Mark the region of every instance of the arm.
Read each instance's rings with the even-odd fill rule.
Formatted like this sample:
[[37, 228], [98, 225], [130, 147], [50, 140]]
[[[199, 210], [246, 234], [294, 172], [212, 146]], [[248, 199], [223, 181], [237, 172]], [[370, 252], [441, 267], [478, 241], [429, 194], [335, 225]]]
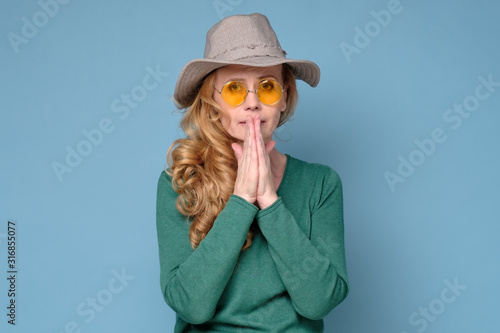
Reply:
[[215, 221], [212, 228], [196, 250], [192, 249], [188, 236], [189, 224], [185, 217], [176, 210], [175, 203], [178, 194], [172, 189], [171, 178], [163, 171], [158, 183], [157, 202], [157, 228], [161, 275], [160, 279], [163, 295], [166, 302], [182, 319], [189, 323], [198, 324], [208, 321], [214, 315], [217, 304], [232, 274], [250, 226], [257, 212], [257, 208], [247, 204], [244, 200], [236, 196], [231, 196], [225, 207]]
[[[344, 300], [348, 293], [348, 287], [344, 248], [344, 240], [342, 192], [341, 182], [336, 172], [330, 169], [329, 173], [324, 176], [321, 192], [318, 199], [311, 208], [311, 223], [310, 238], [301, 230], [291, 213], [285, 206], [281, 197], [272, 205], [258, 213], [257, 217], [260, 228], [269, 245], [270, 251], [285, 286], [291, 298], [293, 305], [298, 313], [307, 318], [315, 320], [321, 319], [337, 305]], [[307, 209], [307, 204], [303, 202], [303, 208]]]

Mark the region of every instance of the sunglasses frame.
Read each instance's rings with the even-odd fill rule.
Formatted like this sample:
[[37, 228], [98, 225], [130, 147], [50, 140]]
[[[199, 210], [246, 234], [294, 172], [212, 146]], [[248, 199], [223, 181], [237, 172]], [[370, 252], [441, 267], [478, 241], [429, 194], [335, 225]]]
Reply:
[[[246, 99], [248, 95], [248, 93], [252, 92], [256, 93], [257, 97], [261, 103], [270, 106], [277, 104], [283, 98], [283, 94], [285, 90], [281, 84], [276, 80], [272, 79], [266, 79], [259, 82], [257, 89], [247, 89], [246, 85], [243, 82], [239, 81], [231, 80], [225, 83], [220, 91], [216, 88], [214, 87], [215, 91], [216, 91], [221, 95], [222, 99], [227, 105], [235, 107], [240, 105], [243, 104]], [[274, 82], [278, 84], [278, 85], [281, 89], [281, 95], [279, 99], [275, 102], [271, 104], [266, 103], [262, 101], [259, 97], [258, 92], [258, 90], [264, 82]], [[246, 91], [245, 95], [243, 99], [239, 104], [233, 105], [228, 103], [222, 96], [222, 92], [227, 85], [234, 82], [241, 84], [244, 87]]]

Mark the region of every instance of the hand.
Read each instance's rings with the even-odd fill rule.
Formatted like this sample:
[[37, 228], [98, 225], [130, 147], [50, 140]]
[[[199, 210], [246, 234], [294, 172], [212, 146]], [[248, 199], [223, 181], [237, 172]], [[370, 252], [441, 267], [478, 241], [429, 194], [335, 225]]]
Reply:
[[260, 116], [255, 117], [247, 116], [245, 136], [242, 148], [238, 143], [233, 143], [232, 146], [238, 161], [238, 169], [234, 189], [234, 194], [239, 196], [263, 209], [272, 204], [278, 197], [275, 190], [270, 159], [269, 154], [275, 147], [276, 142], [272, 140], [265, 145], [260, 130]]
[[276, 201], [278, 198], [274, 184], [271, 161], [270, 160], [269, 153], [274, 149], [276, 142], [272, 140], [265, 144], [260, 130], [260, 117], [256, 117], [254, 124], [255, 125], [257, 153], [259, 165], [258, 169], [259, 171], [259, 178], [257, 190], [257, 200], [258, 206], [262, 209], [266, 208]]
[[237, 177], [236, 178], [233, 193], [243, 198], [252, 204], [256, 202], [257, 198], [258, 176], [258, 161], [256, 144], [255, 139], [255, 133], [254, 120], [249, 116], [247, 116], [245, 128], [245, 135], [242, 148], [238, 143], [233, 143], [232, 147], [235, 153], [238, 163]]

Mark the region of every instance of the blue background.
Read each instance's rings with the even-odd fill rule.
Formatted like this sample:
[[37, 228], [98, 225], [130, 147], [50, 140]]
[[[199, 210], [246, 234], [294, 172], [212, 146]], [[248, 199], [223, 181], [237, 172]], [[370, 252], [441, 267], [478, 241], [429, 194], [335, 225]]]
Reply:
[[[323, 72], [317, 89], [299, 82], [300, 102], [294, 119], [278, 130], [278, 149], [299, 158], [332, 166], [341, 176], [344, 184], [346, 246], [351, 292], [347, 300], [325, 317], [326, 332], [380, 332], [387, 333], [440, 332], [498, 332], [500, 201], [499, 155], [500, 91], [499, 3], [495, 1], [407, 0], [393, 1], [263, 1], [259, 0], [181, 1], [71, 1], [54, 7], [54, 0], [0, 2], [0, 149], [1, 153], [0, 184], [0, 331], [5, 332], [171, 332], [176, 318], [161, 297], [155, 223], [156, 182], [165, 162], [165, 153], [173, 140], [183, 135], [177, 126], [180, 118], [171, 101], [177, 76], [187, 60], [202, 57], [206, 31], [221, 18], [232, 14], [260, 12], [268, 16], [290, 58], [315, 60]], [[7, 324], [7, 220], [17, 222], [17, 325]], [[87, 154], [69, 168], [65, 160], [70, 148]], [[449, 108], [465, 103], [473, 110], [460, 117]], [[68, 167], [58, 178], [53, 166], [55, 162]], [[94, 133], [94, 144], [87, 143], [83, 131]], [[120, 98], [127, 94], [135, 97], [128, 107]], [[487, 89], [478, 78], [498, 82]], [[436, 128], [441, 142], [429, 143]], [[96, 134], [101, 122], [109, 133]], [[155, 81], [148, 70], [161, 72]], [[472, 97], [478, 90], [482, 100]], [[427, 144], [420, 149], [415, 141]], [[386, 180], [389, 171], [394, 183]]]

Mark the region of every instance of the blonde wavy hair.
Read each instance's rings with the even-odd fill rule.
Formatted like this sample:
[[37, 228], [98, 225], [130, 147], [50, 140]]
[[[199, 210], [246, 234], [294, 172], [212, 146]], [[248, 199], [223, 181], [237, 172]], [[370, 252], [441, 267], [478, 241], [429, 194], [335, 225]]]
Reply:
[[[169, 168], [166, 172], [171, 176], [173, 189], [179, 194], [176, 201], [176, 206], [179, 212], [191, 219], [189, 236], [192, 247], [196, 249], [212, 227], [215, 220], [226, 204], [233, 191], [237, 172], [237, 161], [230, 144], [235, 141], [223, 127], [220, 121], [220, 109], [213, 98], [214, 88], [215, 70], [201, 82], [198, 92], [191, 105], [178, 105], [178, 109], [184, 109], [183, 115], [180, 125], [187, 136], [173, 142], [167, 153], [167, 161]], [[295, 77], [290, 67], [284, 64], [282, 72], [284, 86], [287, 91], [286, 109], [280, 115], [279, 127], [292, 117], [298, 100]], [[246, 249], [251, 245], [253, 232], [250, 228], [242, 249]]]

